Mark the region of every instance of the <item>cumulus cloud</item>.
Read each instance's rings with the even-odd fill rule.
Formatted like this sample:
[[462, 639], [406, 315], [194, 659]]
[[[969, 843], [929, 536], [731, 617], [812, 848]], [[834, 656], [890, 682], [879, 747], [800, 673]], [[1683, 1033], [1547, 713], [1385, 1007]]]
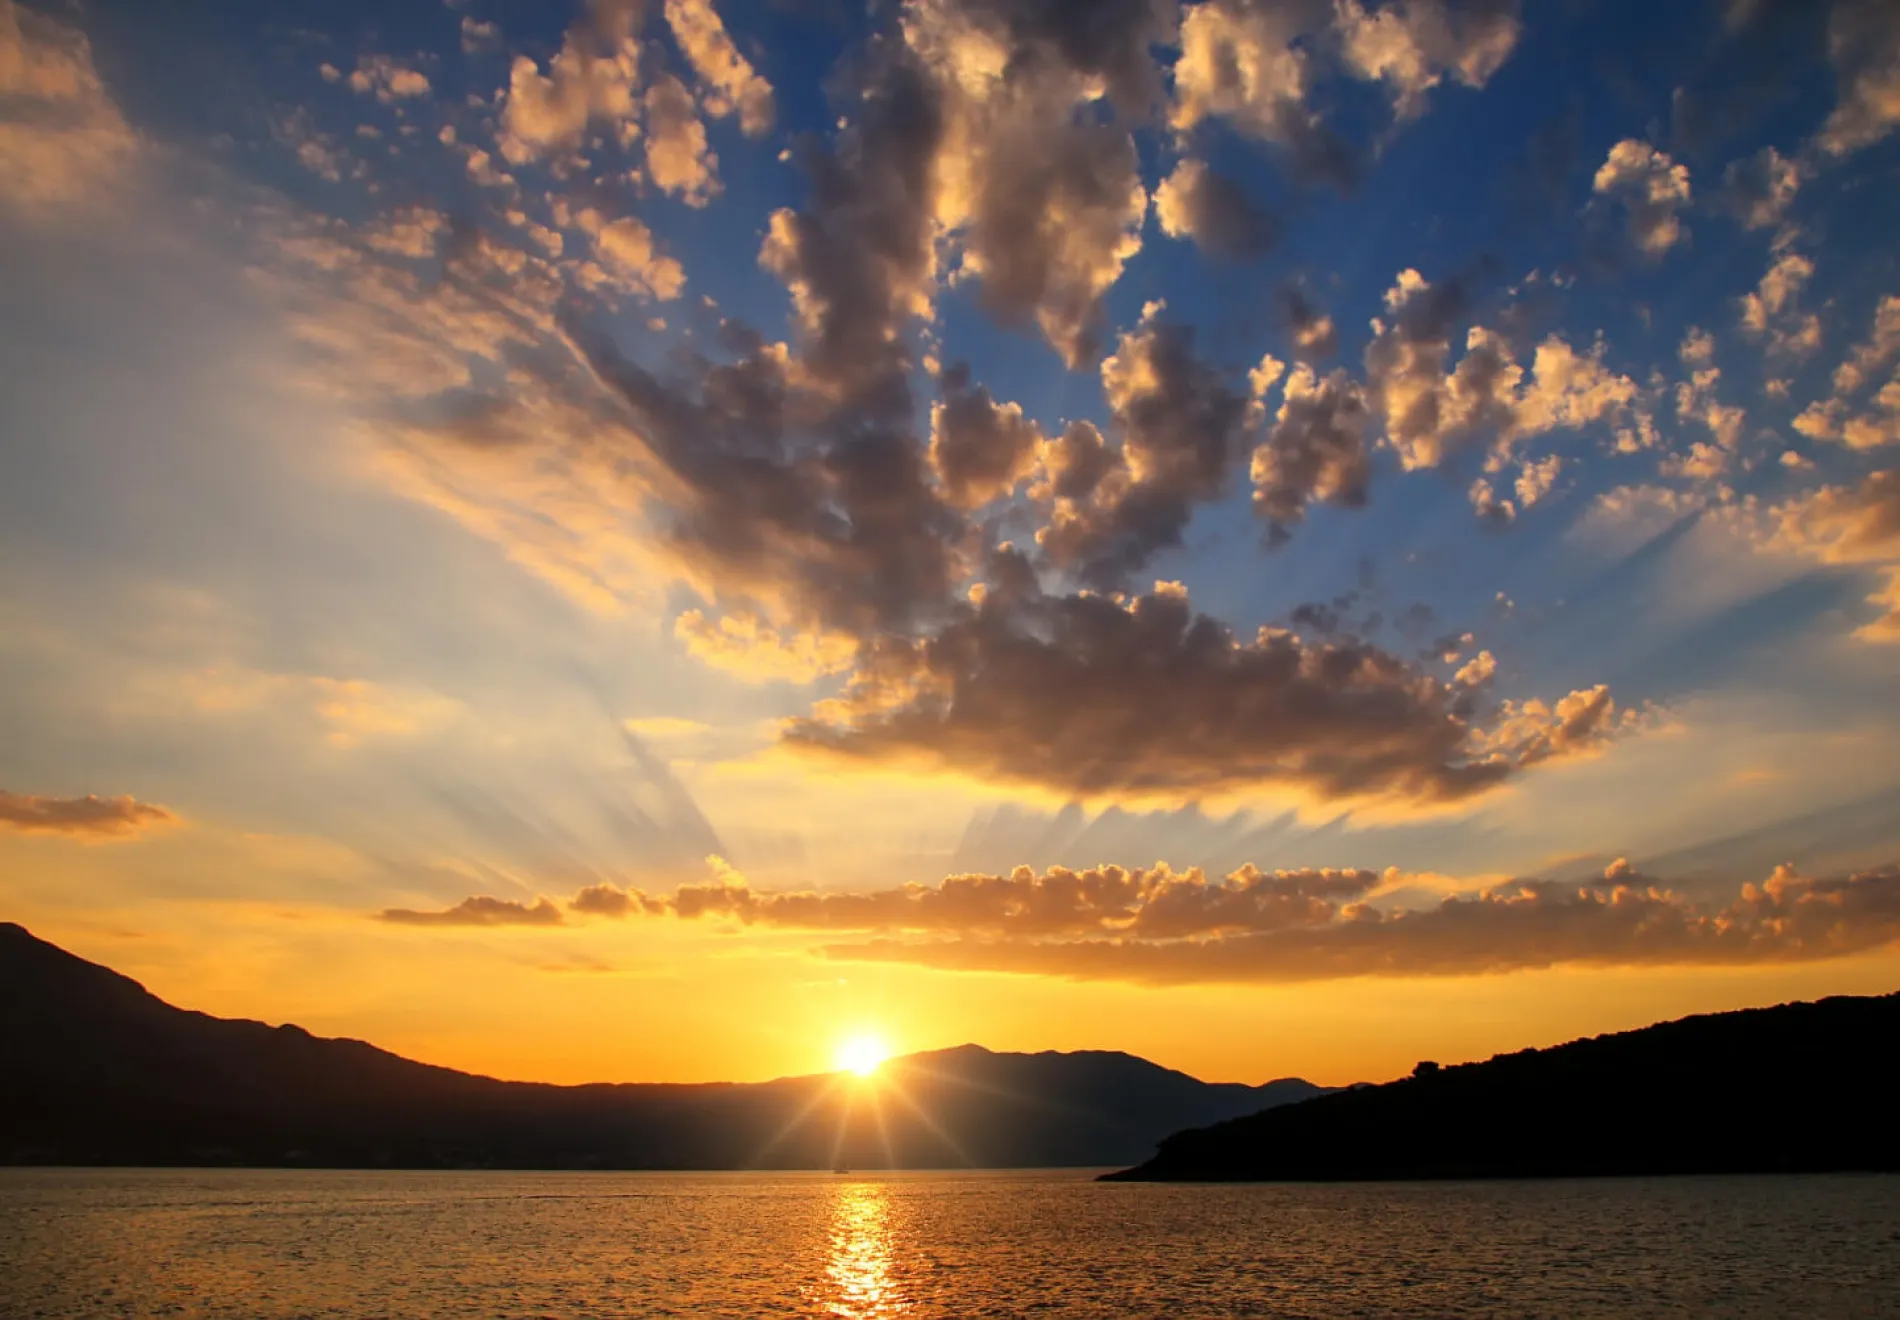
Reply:
[[867, 893], [805, 891], [760, 892], [715, 856], [713, 883], [681, 885], [672, 894], [654, 896], [600, 885], [581, 891], [570, 905], [574, 910], [609, 916], [673, 914], [683, 919], [728, 918], [752, 925], [819, 931], [894, 931], [1011, 938], [1036, 938], [1111, 935], [1144, 940], [1168, 940], [1324, 925], [1342, 908], [1402, 879], [1398, 873], [1322, 868], [1264, 871], [1250, 864], [1212, 881], [1198, 868], [1177, 872], [1165, 864], [1133, 869], [1108, 864], [1079, 870], [1057, 866], [1040, 873], [1024, 865], [1005, 875], [969, 874], [949, 876], [936, 885], [911, 884]]
[[151, 828], [175, 824], [178, 818], [166, 808], [124, 796], [106, 799], [92, 794], [74, 799], [13, 793], [0, 788], [0, 829], [32, 834], [52, 834], [85, 840], [129, 838]]
[[1435, 467], [1460, 450], [1488, 441], [1493, 447], [1492, 468], [1501, 467], [1515, 442], [1557, 429], [1575, 429], [1620, 418], [1634, 406], [1640, 392], [1635, 382], [1604, 367], [1601, 344], [1586, 355], [1553, 334], [1537, 346], [1528, 372], [1517, 360], [1507, 339], [1498, 332], [1476, 324], [1466, 332], [1463, 357], [1449, 366], [1454, 329], [1467, 315], [1467, 297], [1459, 280], [1433, 285], [1415, 270], [1406, 269], [1385, 296], [1386, 315], [1373, 321], [1374, 338], [1366, 350], [1367, 393], [1389, 443], [1408, 470]]
[[709, 113], [722, 118], [737, 112], [743, 131], [749, 136], [760, 136], [770, 130], [774, 116], [774, 95], [772, 87], [739, 52], [710, 0], [665, 0], [665, 18], [681, 50], [708, 91], [706, 106]]
[[1832, 375], [1833, 395], [1810, 403], [1792, 422], [1795, 430], [1811, 439], [1835, 441], [1857, 450], [1871, 450], [1900, 442], [1900, 371], [1860, 404], [1854, 401], [1900, 353], [1900, 297], [1888, 295], [1879, 302], [1870, 336], [1851, 350]]
[[1900, 942], [1900, 868], [1888, 866], [1841, 876], [1808, 878], [1786, 865], [1724, 902], [1697, 902], [1619, 858], [1596, 881], [1580, 886], [1520, 879], [1416, 905], [1399, 897], [1434, 882], [1397, 871], [1315, 868], [1267, 871], [1250, 864], [1216, 879], [1195, 868], [1098, 866], [951, 875], [938, 882], [863, 891], [759, 891], [715, 857], [715, 879], [656, 896], [603, 884], [580, 891], [569, 905], [574, 911], [606, 917], [661, 916], [865, 938], [821, 946], [833, 958], [1139, 982], [1299, 982], [1361, 976], [1477, 975], [1559, 966], [1748, 966], [1840, 957]]
[[1833, 156], [1842, 156], [1877, 142], [1900, 125], [1900, 12], [1887, 0], [1836, 0], [1828, 24], [1828, 47], [1839, 87], [1839, 101], [1818, 138], [1821, 148]]
[[1265, 5], [1249, 0], [1205, 0], [1186, 9], [1180, 28], [1180, 55], [1174, 67], [1175, 94], [1168, 120], [1177, 133], [1186, 134], [1208, 119], [1222, 118], [1251, 136], [1276, 143], [1288, 150], [1297, 173], [1343, 186], [1351, 183], [1356, 169], [1353, 153], [1306, 103], [1315, 72], [1308, 46], [1330, 16], [1328, 6], [1308, 0]]
[[[1795, 251], [1782, 251], [1763, 275], [1756, 291], [1743, 296], [1741, 318], [1745, 330], [1757, 335], [1766, 334], [1772, 326], [1794, 312], [1797, 299], [1814, 272], [1812, 260]], [[1778, 344], [1785, 350], [1795, 345], [1796, 340], [1778, 338]], [[1804, 319], [1804, 326], [1810, 323], [1815, 326], [1814, 334], [1818, 336], [1818, 321], [1810, 315]], [[1805, 342], [1805, 329], [1795, 337]]]
[[686, 280], [681, 264], [657, 250], [650, 228], [632, 215], [607, 220], [592, 208], [585, 208], [575, 218], [578, 227], [589, 234], [601, 263], [599, 287], [612, 287], [640, 296], [668, 301], [678, 297]]
[[[901, 20], [908, 52], [928, 76], [943, 117], [943, 136], [931, 165], [935, 176], [934, 219], [959, 245], [959, 276], [979, 279], [983, 305], [1003, 323], [1034, 323], [1071, 368], [1096, 357], [1104, 330], [1101, 299], [1142, 245], [1139, 232], [1148, 204], [1130, 124], [1158, 95], [1158, 76], [1148, 47], [1168, 40], [1167, 6], [1148, 0], [1113, 0], [1085, 7], [983, 0], [939, 0], [907, 7]], [[1104, 102], [1115, 114], [1094, 113]]]
[[535, 61], [524, 54], [515, 58], [500, 109], [499, 145], [506, 160], [518, 165], [552, 154], [575, 151], [590, 128], [599, 125], [615, 135], [624, 147], [634, 136], [639, 63], [638, 31], [644, 18], [644, 0], [590, 0], [583, 15], [565, 34], [563, 45], [543, 74]]
[[1011, 492], [1034, 468], [1042, 437], [1038, 426], [1024, 417], [1018, 404], [996, 404], [985, 387], [971, 383], [967, 367], [956, 366], [943, 373], [943, 397], [932, 406], [929, 459], [950, 503], [962, 508], [977, 508]]
[[1282, 289], [1279, 300], [1295, 355], [1301, 360], [1316, 364], [1330, 358], [1337, 348], [1337, 331], [1332, 317], [1316, 306], [1304, 292], [1296, 286], [1290, 285]]
[[1482, 88], [1513, 51], [1522, 31], [1518, 0], [1479, 0], [1475, 3], [1448, 3], [1444, 0], [1403, 0], [1369, 9], [1357, 0], [1339, 0], [1336, 21], [1347, 66], [1364, 79], [1381, 81], [1389, 88], [1400, 116], [1410, 118], [1423, 110], [1427, 93], [1449, 75], [1467, 87]]
[[1021, 556], [1004, 551], [992, 565], [989, 589], [955, 621], [925, 640], [884, 639], [866, 650], [843, 695], [787, 726], [790, 745], [855, 761], [910, 764], [1079, 796], [1182, 800], [1276, 787], [1323, 797], [1445, 802], [1469, 798], [1502, 782], [1528, 764], [1592, 750], [1628, 725], [1602, 688], [1571, 695], [1549, 708], [1538, 702], [1506, 703], [1498, 724], [1480, 721], [1470, 695], [1367, 643], [1347, 638], [1310, 643], [1293, 633], [1267, 628], [1246, 640], [1191, 608], [1185, 590], [1170, 583], [1126, 602], [1097, 595], [1043, 596]]
[[1075, 467], [1068, 467], [1051, 485], [1072, 492], [1055, 500], [1048, 523], [1036, 536], [1048, 560], [1091, 586], [1117, 587], [1160, 550], [1178, 546], [1195, 506], [1220, 496], [1239, 454], [1249, 421], [1249, 400], [1196, 354], [1193, 329], [1164, 320], [1161, 306], [1151, 303], [1137, 327], [1121, 337], [1115, 353], [1103, 361], [1100, 377], [1121, 445], [1102, 462], [1096, 480], [1083, 490]]
[[1833, 384], [1837, 393], [1844, 396], [1853, 394], [1864, 388], [1875, 375], [1900, 356], [1900, 296], [1888, 295], [1879, 300], [1869, 337], [1855, 346], [1834, 373]]
[[474, 895], [445, 910], [386, 909], [377, 915], [379, 920], [395, 924], [426, 926], [549, 926], [563, 924], [561, 909], [547, 898], [540, 898], [531, 904], [521, 901]]
[[351, 89], [360, 94], [372, 94], [384, 104], [391, 104], [398, 100], [426, 96], [431, 90], [429, 81], [424, 74], [386, 55], [369, 55], [361, 58], [347, 81]]
[[703, 207], [718, 190], [716, 175], [717, 158], [710, 150], [705, 129], [690, 91], [675, 77], [664, 74], [654, 80], [645, 93], [645, 155], [647, 175], [656, 186], [695, 207]]
[[1386, 910], [1368, 903], [1345, 903], [1329, 919], [1280, 929], [1174, 940], [1128, 938], [1014, 939], [976, 936], [956, 939], [877, 938], [825, 946], [827, 955], [843, 960], [904, 962], [933, 967], [1151, 983], [1239, 982], [1286, 983], [1371, 975], [1404, 977], [1491, 974], [1561, 966], [1752, 966], [1820, 960], [1885, 948], [1900, 940], [1900, 868], [1890, 867], [1811, 880], [1784, 866], [1725, 905], [1703, 905], [1653, 885], [1611, 883], [1578, 887], [1529, 880], [1443, 901], [1432, 907]]
[[1798, 193], [1802, 179], [1799, 164], [1780, 155], [1773, 146], [1766, 146], [1753, 156], [1730, 164], [1724, 173], [1724, 196], [1729, 206], [1749, 229], [1769, 228], [1780, 224]]
[[1593, 179], [1595, 193], [1620, 200], [1626, 208], [1628, 234], [1635, 248], [1647, 257], [1659, 258], [1687, 235], [1678, 213], [1692, 201], [1689, 168], [1673, 161], [1669, 155], [1638, 139], [1623, 139], [1614, 145]]
[[1271, 247], [1278, 231], [1272, 216], [1233, 181], [1211, 170], [1203, 160], [1184, 158], [1157, 190], [1155, 200], [1157, 218], [1164, 232], [1172, 237], [1191, 239], [1210, 254], [1240, 261], [1257, 255]]
[[1254, 449], [1250, 469], [1256, 509], [1283, 535], [1285, 527], [1303, 520], [1306, 505], [1317, 500], [1355, 508], [1366, 502], [1371, 460], [1365, 438], [1369, 412], [1364, 391], [1341, 369], [1321, 379], [1303, 362], [1286, 378], [1281, 405], [1263, 442]]
[[36, 212], [88, 200], [119, 176], [133, 156], [137, 140], [97, 74], [88, 40], [81, 32], [49, 16], [0, 0], [0, 202]]
[[811, 158], [812, 196], [804, 210], [780, 209], [771, 216], [759, 263], [783, 280], [792, 294], [804, 370], [844, 406], [869, 406], [890, 417], [909, 412], [910, 398], [904, 379], [911, 363], [901, 332], [906, 320], [930, 314], [936, 276], [935, 213], [937, 187], [934, 165], [945, 131], [938, 94], [912, 61], [894, 58], [877, 67], [862, 96], [862, 119], [842, 132], [835, 151]]

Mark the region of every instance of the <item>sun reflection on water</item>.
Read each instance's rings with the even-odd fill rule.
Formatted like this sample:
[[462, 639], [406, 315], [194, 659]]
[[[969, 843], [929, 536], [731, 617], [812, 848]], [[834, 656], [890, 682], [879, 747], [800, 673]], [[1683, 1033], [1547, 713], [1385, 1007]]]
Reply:
[[883, 1186], [877, 1183], [850, 1183], [837, 1186], [832, 1206], [830, 1259], [826, 1270], [832, 1286], [828, 1314], [841, 1317], [880, 1317], [900, 1314], [905, 1308], [896, 1289], [893, 1266], [893, 1232], [889, 1220], [889, 1199]]

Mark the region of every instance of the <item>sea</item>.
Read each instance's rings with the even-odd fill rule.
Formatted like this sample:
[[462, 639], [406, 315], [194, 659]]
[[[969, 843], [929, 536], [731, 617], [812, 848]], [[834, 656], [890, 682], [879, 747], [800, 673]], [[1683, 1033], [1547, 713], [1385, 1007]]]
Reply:
[[1900, 1176], [1795, 1176], [1346, 1185], [1100, 1184], [1078, 1170], [864, 1174], [706, 1174], [0, 1169], [0, 1316], [23, 1317], [620, 1317], [681, 1316], [1398, 1317], [1900, 1317]]

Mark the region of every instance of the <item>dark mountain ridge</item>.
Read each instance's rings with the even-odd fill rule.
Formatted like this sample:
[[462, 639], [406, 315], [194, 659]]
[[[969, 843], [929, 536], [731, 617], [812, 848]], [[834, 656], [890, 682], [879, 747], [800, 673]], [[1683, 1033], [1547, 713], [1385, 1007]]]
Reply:
[[411, 1061], [359, 1041], [316, 1037], [298, 1027], [219, 1018], [171, 1007], [125, 976], [75, 957], [12, 924], [0, 923], [0, 1163], [677, 1169], [1090, 1166], [1141, 1160], [1167, 1133], [1323, 1093], [1297, 1078], [1258, 1086], [1206, 1083], [1126, 1054], [1107, 1052], [1000, 1054], [973, 1045], [890, 1060], [871, 1084], [827, 1074], [756, 1083], [555, 1085], [504, 1081]]
[[1900, 993], [1878, 997], [1844, 997], [1688, 1018], [1453, 1067], [1424, 1064], [1408, 1079], [1350, 1090], [1168, 1137], [1152, 1159], [1109, 1179], [1139, 1181], [1358, 1180], [1900, 1170], [1900, 1126], [1892, 1066], [1900, 1036]]

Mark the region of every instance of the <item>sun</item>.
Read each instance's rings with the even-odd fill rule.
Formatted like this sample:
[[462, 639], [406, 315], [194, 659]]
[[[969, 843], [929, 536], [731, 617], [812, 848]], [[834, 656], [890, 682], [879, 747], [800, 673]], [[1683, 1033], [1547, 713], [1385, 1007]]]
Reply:
[[873, 1035], [859, 1034], [848, 1038], [838, 1046], [835, 1058], [837, 1068], [864, 1077], [871, 1076], [890, 1055], [883, 1040]]

